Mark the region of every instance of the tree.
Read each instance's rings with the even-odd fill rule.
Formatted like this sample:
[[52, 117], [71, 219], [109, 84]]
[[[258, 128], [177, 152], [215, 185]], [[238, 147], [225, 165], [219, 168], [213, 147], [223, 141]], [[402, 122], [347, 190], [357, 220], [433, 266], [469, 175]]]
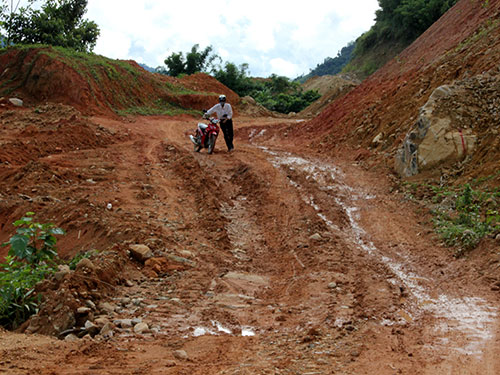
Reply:
[[212, 53], [213, 48], [210, 45], [200, 52], [199, 45], [195, 44], [189, 53], [188, 52], [184, 58], [183, 52], [173, 53], [164, 61], [168, 68], [168, 74], [172, 76], [178, 76], [182, 74], [193, 74], [199, 72], [208, 72], [214, 61], [218, 56]]
[[257, 84], [249, 78], [247, 74], [248, 68], [248, 64], [244, 63], [237, 67], [234, 63], [226, 62], [224, 68], [219, 68], [218, 70], [214, 70], [213, 75], [217, 80], [233, 90], [240, 96], [245, 96], [249, 95], [252, 91], [256, 89]]
[[[46, 44], [65, 47], [72, 48], [78, 51], [89, 52], [93, 50], [100, 32], [99, 28], [95, 22], [82, 18], [87, 10], [88, 0], [46, 0], [40, 10], [29, 7], [19, 9], [17, 13], [12, 11], [6, 15], [5, 6], [2, 12], [2, 25], [7, 33], [6, 38], [8, 44]], [[35, 2], [30, 0], [29, 5]]]
[[321, 96], [317, 91], [311, 90], [304, 92], [298, 82], [293, 82], [286, 77], [272, 74], [265, 82], [263, 87], [253, 92], [252, 95], [258, 103], [273, 111], [284, 113], [299, 112]]

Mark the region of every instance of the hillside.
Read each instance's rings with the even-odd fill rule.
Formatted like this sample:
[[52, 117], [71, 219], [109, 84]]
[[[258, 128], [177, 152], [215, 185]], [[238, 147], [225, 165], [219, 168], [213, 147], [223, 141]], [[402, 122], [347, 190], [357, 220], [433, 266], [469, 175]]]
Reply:
[[325, 107], [338, 98], [346, 94], [358, 85], [359, 85], [359, 81], [351, 79], [349, 76], [335, 75], [326, 75], [320, 76], [313, 77], [304, 82], [301, 86], [304, 91], [315, 90], [321, 94], [321, 97], [298, 114], [298, 117], [309, 117], [318, 115]]
[[[223, 374], [260, 375], [322, 374], [433, 375], [467, 374], [498, 375], [500, 371], [500, 259], [499, 190], [500, 0], [485, 2], [462, 0], [399, 56], [362, 83], [332, 100], [316, 118], [276, 117], [244, 98], [240, 99], [205, 74], [174, 79], [147, 72], [135, 64], [45, 47], [13, 48], [0, 52], [0, 181], [0, 244], [0, 261], [10, 252], [18, 258], [0, 266], [0, 343], [0, 373], [54, 375], [106, 374], [217, 375]], [[199, 109], [213, 102], [222, 91], [239, 111], [235, 117], [235, 149], [228, 152], [221, 133], [212, 154], [195, 151], [189, 137], [201, 120]], [[27, 259], [34, 247], [55, 244], [50, 236], [33, 243], [26, 240], [27, 227], [40, 228], [37, 223], [51, 223], [67, 232], [55, 232], [58, 258], [38, 262]], [[308, 83], [328, 93], [351, 86], [337, 77]], [[449, 242], [451, 232], [463, 242]], [[18, 220], [33, 211], [33, 220]], [[453, 184], [470, 183], [463, 189]]]
[[[457, 151], [428, 170], [424, 164], [419, 170], [435, 177], [471, 179], [483, 176], [492, 176], [498, 186], [500, 179], [498, 175], [500, 155], [498, 144], [497, 82], [500, 72], [496, 61], [500, 61], [500, 26], [498, 19], [500, 12], [500, 1], [490, 1], [486, 7], [479, 2], [464, 1], [460, 2], [404, 51], [347, 95], [332, 103], [317, 117], [304, 125], [293, 129], [299, 139], [310, 138], [319, 139], [309, 146], [329, 154], [343, 153], [346, 148], [358, 149], [356, 156], [370, 160], [369, 165], [381, 163], [390, 169], [394, 168], [397, 155], [410, 131], [418, 126], [422, 108], [437, 88], [443, 85], [453, 86], [437, 116], [454, 119], [450, 124], [450, 130], [443, 133], [444, 138], [449, 132], [460, 128], [476, 137], [478, 143], [464, 155], [457, 144]], [[460, 163], [465, 157], [466, 163]], [[455, 113], [462, 117], [457, 119]], [[460, 94], [465, 90], [467, 95]]]
[[200, 74], [179, 79], [148, 72], [132, 61], [111, 60], [98, 55], [79, 53], [56, 47], [22, 47], [0, 50], [0, 66], [1, 76], [0, 95], [20, 98], [30, 105], [42, 104], [46, 102], [59, 103], [73, 106], [84, 114], [139, 113], [157, 114], [190, 110], [199, 110], [210, 107], [217, 102], [217, 96], [223, 92], [231, 102], [238, 104], [239, 96], [208, 75]]
[[416, 0], [394, 1], [378, 1], [380, 8], [376, 11], [375, 24], [357, 39], [355, 48], [352, 54], [353, 58], [348, 61], [343, 71], [358, 75], [358, 79], [364, 79], [394, 58], [424, 32], [445, 13], [456, 4], [458, 0], [436, 0], [424, 1]]
[[339, 74], [342, 70], [351, 60], [352, 56], [355, 46], [355, 42], [351, 42], [346, 46], [342, 48], [334, 58], [328, 57], [321, 63], [319, 64], [307, 74], [299, 77], [297, 79], [299, 82], [304, 83], [314, 77], [329, 75], [335, 75]]

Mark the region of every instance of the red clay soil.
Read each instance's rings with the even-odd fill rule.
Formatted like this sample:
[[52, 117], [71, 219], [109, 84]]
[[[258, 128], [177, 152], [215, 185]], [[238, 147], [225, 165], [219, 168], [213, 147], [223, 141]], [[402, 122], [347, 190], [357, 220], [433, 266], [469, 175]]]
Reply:
[[[458, 3], [402, 53], [345, 96], [334, 102], [319, 115], [312, 120], [300, 126], [294, 126], [287, 130], [289, 141], [307, 143], [310, 149], [329, 154], [345, 154], [346, 147], [357, 152], [349, 152], [354, 158], [368, 160], [369, 165], [384, 165], [392, 170], [394, 163], [394, 157], [404, 138], [418, 118], [419, 110], [426, 102], [434, 90], [441, 85], [483, 74], [496, 76], [500, 76], [500, 22], [500, 1], [479, 1], [463, 0]], [[498, 145], [497, 137], [482, 140], [482, 148], [465, 167], [463, 178], [493, 175], [500, 169], [500, 149]], [[382, 132], [382, 142], [376, 147], [371, 147], [372, 140]], [[268, 132], [269, 137], [275, 132], [284, 132], [280, 127]], [[499, 123], [491, 123], [489, 128], [499, 130]], [[439, 178], [444, 172], [436, 168], [435, 174]], [[496, 185], [500, 185], [500, 179], [497, 175]], [[312, 138], [314, 142], [309, 146]]]
[[[460, 36], [449, 34], [456, 41], [466, 41], [475, 26], [498, 12], [500, 1], [490, 1], [485, 9], [477, 1], [462, 1], [418, 41], [426, 50], [423, 61], [404, 51], [401, 69], [396, 74], [386, 67], [308, 124], [296, 119], [236, 118], [236, 151], [227, 153], [221, 136], [212, 155], [194, 152], [188, 137], [200, 119], [188, 116], [116, 117], [105, 102], [88, 108], [109, 108], [99, 115], [86, 117], [65, 102], [43, 105], [21, 87], [29, 107], [18, 109], [0, 101], [0, 242], [7, 241], [16, 230], [11, 224], [29, 210], [35, 212], [37, 221], [54, 223], [68, 232], [58, 240], [59, 254], [67, 260], [79, 252], [99, 250], [74, 271], [62, 273], [36, 286], [43, 298], [39, 313], [14, 332], [0, 331], [0, 374], [310, 374], [399, 374], [432, 375], [465, 374], [496, 375], [500, 373], [500, 321], [498, 313], [500, 284], [498, 241], [487, 237], [467, 257], [456, 259], [433, 232], [429, 210], [406, 198], [389, 167], [389, 157], [433, 88], [455, 77], [466, 77], [466, 69], [473, 75], [498, 63], [498, 23], [492, 22], [485, 37], [475, 38], [469, 49], [457, 48], [434, 35], [459, 26]], [[399, 134], [387, 149], [365, 149], [381, 129]], [[151, 252], [145, 262], [130, 252], [134, 244], [147, 245]], [[197, 90], [209, 81], [201, 76], [186, 78], [185, 85]], [[449, 53], [437, 63], [429, 57], [448, 48]], [[366, 138], [351, 133], [362, 123]], [[322, 135], [323, 139], [310, 145], [310, 138]], [[9, 249], [0, 248], [0, 257]]]
[[111, 60], [100, 56], [93, 58], [85, 57], [77, 58], [68, 56], [60, 50], [50, 47], [17, 48], [13, 47], [0, 54], [0, 78], [2, 82], [0, 94], [23, 99], [27, 104], [34, 105], [45, 104], [46, 102], [61, 103], [73, 106], [86, 115], [104, 114], [108, 115], [115, 114], [116, 111], [139, 107], [157, 107], [159, 102], [182, 108], [200, 110], [211, 106], [216, 103], [218, 94], [225, 94], [231, 103], [239, 104], [239, 96], [211, 76], [201, 73], [179, 79], [158, 74], [151, 74], [132, 61]]
[[[85, 265], [58, 280], [54, 278], [36, 288], [46, 295], [40, 313], [23, 326], [24, 334], [0, 333], [0, 373], [11, 374], [350, 374], [496, 374], [500, 371], [497, 308], [500, 258], [491, 239], [470, 255], [471, 261], [458, 260], [434, 237], [426, 212], [394, 191], [391, 175], [365, 169], [344, 158], [318, 158], [293, 147], [283, 148], [281, 140], [266, 140], [256, 132], [283, 119], [237, 119], [237, 134], [254, 134], [252, 139], [237, 137], [236, 151], [227, 154], [221, 138], [213, 155], [194, 153], [187, 137], [197, 123], [197, 118], [139, 117], [123, 121], [100, 117], [84, 120], [77, 115], [73, 121], [87, 132], [101, 135], [101, 144], [80, 144], [68, 149], [65, 143], [38, 143], [39, 150], [29, 160], [2, 160], [0, 189], [1, 241], [5, 241], [15, 230], [10, 224], [26, 211], [35, 211], [40, 222], [51, 221], [69, 232], [59, 242], [61, 255], [68, 257], [82, 250], [98, 249], [102, 252]], [[34, 110], [3, 112], [11, 122], [0, 131], [3, 144], [14, 138], [25, 145], [46, 138], [47, 126], [30, 127], [30, 137], [22, 135], [23, 123], [31, 123]], [[109, 323], [114, 335], [98, 335], [71, 342], [35, 336], [27, 332], [56, 333], [63, 327], [81, 327], [88, 321]], [[75, 112], [66, 106], [46, 108], [43, 119], [53, 127]], [[144, 265], [128, 256], [129, 244], [147, 244], [155, 256]], [[147, 324], [147, 330], [137, 333], [124, 322], [130, 319]], [[57, 136], [63, 140], [75, 130], [69, 126], [59, 126]]]

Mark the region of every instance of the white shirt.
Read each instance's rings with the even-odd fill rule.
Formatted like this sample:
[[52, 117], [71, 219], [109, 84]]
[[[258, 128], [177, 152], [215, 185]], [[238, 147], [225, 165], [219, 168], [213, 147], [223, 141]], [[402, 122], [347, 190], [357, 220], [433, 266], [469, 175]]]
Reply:
[[206, 112], [209, 115], [216, 113], [218, 119], [223, 119], [223, 115], [227, 115], [226, 119], [231, 119], [233, 115], [232, 108], [230, 104], [226, 103], [222, 106], [222, 103], [218, 103]]

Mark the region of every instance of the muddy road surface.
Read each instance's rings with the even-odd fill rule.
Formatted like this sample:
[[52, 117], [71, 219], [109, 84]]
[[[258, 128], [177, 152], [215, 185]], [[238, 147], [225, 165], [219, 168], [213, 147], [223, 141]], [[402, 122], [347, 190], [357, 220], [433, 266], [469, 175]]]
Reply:
[[[95, 317], [110, 321], [112, 334], [70, 342], [37, 335], [0, 333], [0, 374], [299, 374], [303, 375], [324, 374], [471, 374], [492, 375], [500, 373], [498, 295], [482, 282], [473, 266], [454, 259], [433, 234], [427, 217], [396, 192], [385, 171], [368, 170], [347, 158], [325, 159], [269, 136], [258, 126], [273, 123], [273, 119], [239, 119], [235, 130], [246, 128], [247, 137], [237, 137], [235, 151], [228, 154], [221, 135], [213, 154], [195, 153], [187, 135], [194, 129], [197, 119], [150, 117], [125, 122], [99, 118], [91, 120], [117, 139], [98, 147], [40, 156], [40, 162], [59, 172], [77, 171], [83, 176], [78, 186], [61, 185], [51, 193], [73, 197], [69, 211], [61, 211], [73, 225], [61, 243], [64, 252], [71, 253], [70, 249], [110, 246], [119, 241], [149, 245], [155, 252], [155, 260], [145, 266], [130, 259], [135, 269], [122, 276], [128, 281], [114, 289], [106, 311], [96, 311]], [[74, 212], [85, 213], [85, 220], [77, 221]]]

